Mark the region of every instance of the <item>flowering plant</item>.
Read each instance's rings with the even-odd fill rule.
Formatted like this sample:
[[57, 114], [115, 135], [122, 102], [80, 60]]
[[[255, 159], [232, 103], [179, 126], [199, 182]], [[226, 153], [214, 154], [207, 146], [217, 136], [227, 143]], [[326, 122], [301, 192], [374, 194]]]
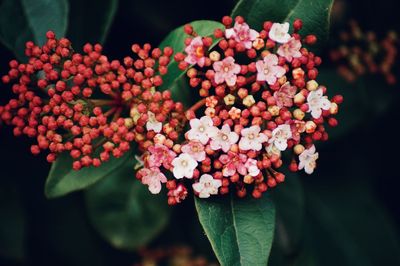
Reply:
[[[248, 264], [265, 265], [271, 248], [275, 213], [274, 206], [269, 196], [262, 194], [286, 180], [286, 168], [292, 172], [303, 171], [308, 174], [314, 173], [319, 155], [316, 142], [328, 140], [327, 126], [334, 127], [339, 123], [335, 117], [343, 100], [342, 95], [331, 95], [328, 88], [318, 82], [319, 67], [323, 60], [312, 51], [312, 46], [325, 37], [312, 25], [326, 20], [331, 1], [323, 1], [319, 14], [311, 23], [306, 15], [307, 4], [290, 6], [284, 19], [260, 13], [261, 18], [255, 21], [245, 8], [262, 9], [274, 4], [270, 1], [239, 1], [232, 16], [224, 16], [221, 22], [200, 21], [188, 24], [173, 32], [155, 49], [149, 44], [131, 46], [132, 53], [121, 60], [111, 60], [104, 54], [102, 44], [84, 44], [82, 53], [74, 49], [70, 39], [64, 38], [58, 39], [53, 31], [47, 31], [41, 45], [28, 41], [25, 46], [25, 55], [28, 59], [22, 62], [12, 60], [9, 64], [10, 70], [2, 78], [3, 83], [10, 87], [15, 97], [0, 107], [0, 122], [12, 126], [15, 136], [27, 136], [35, 140], [30, 149], [35, 156], [45, 152], [48, 163], [53, 163], [45, 188], [46, 195], [51, 198], [61, 196], [77, 190], [85, 189], [103, 179], [88, 192], [90, 204], [113, 180], [125, 175], [134, 176], [149, 190], [140, 193], [162, 194], [165, 185], [168, 205], [174, 205], [194, 194], [199, 218], [221, 264], [230, 265], [243, 260]], [[124, 243], [98, 223], [99, 231], [115, 245], [124, 248]], [[252, 237], [261, 241], [260, 247], [254, 247], [254, 243], [244, 244]], [[231, 227], [226, 239], [220, 239], [220, 234]], [[227, 257], [222, 255], [234, 249], [240, 251]], [[154, 228], [163, 226], [164, 221], [155, 221]], [[94, 204], [93, 214], [102, 209]], [[155, 231], [143, 238], [146, 243]], [[157, 211], [148, 206], [150, 215]], [[216, 218], [222, 215], [227, 219], [222, 221]], [[227, 246], [225, 241], [238, 243]], [[254, 221], [246, 221], [246, 214]], [[150, 201], [143, 206], [151, 205]]]

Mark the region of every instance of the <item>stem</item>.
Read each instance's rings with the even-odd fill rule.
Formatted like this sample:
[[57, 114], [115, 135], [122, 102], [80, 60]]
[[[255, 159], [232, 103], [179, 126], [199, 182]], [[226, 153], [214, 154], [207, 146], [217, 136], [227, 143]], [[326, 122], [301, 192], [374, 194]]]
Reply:
[[189, 111], [193, 111], [194, 112], [198, 110], [200, 108], [205, 105], [206, 100], [204, 99], [201, 100], [196, 103], [191, 107], [187, 110]]

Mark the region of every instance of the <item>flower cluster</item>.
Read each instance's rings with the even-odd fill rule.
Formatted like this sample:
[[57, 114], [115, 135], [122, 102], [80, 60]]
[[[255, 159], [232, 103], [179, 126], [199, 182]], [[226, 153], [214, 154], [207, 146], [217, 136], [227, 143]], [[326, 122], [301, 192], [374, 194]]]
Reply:
[[393, 31], [389, 31], [384, 38], [379, 39], [373, 31], [363, 32], [355, 20], [350, 21], [350, 30], [341, 32], [339, 36], [340, 44], [330, 51], [330, 58], [338, 67], [339, 74], [349, 82], [353, 82], [359, 77], [368, 74], [382, 74], [388, 84], [396, 84], [396, 78], [392, 71], [396, 63], [398, 39], [397, 34]]
[[[31, 147], [33, 155], [48, 150], [47, 161], [52, 162], [62, 153], [68, 153], [73, 159], [73, 169], [77, 170], [89, 166], [98, 166], [113, 156], [119, 158], [135, 144], [141, 153], [139, 159], [141, 166], [135, 176], [154, 194], [160, 193], [164, 183], [168, 191], [168, 203], [173, 205], [185, 199], [190, 188], [200, 199], [235, 191], [240, 198], [249, 193], [257, 199], [268, 189], [284, 181], [285, 175], [279, 170], [286, 161], [291, 171], [303, 170], [309, 174], [313, 173], [318, 157], [314, 142], [328, 140], [326, 125], [335, 126], [339, 123], [334, 117], [343, 98], [340, 94], [328, 99], [326, 87], [317, 83], [318, 68], [322, 59], [305, 48], [317, 42], [314, 35], [301, 36], [302, 20], [295, 20], [292, 26], [288, 23], [283, 24], [266, 21], [260, 31], [251, 28], [242, 17], [223, 17], [224, 29], [215, 29], [213, 37], [200, 37], [189, 24], [184, 27], [187, 36], [184, 52], [174, 53], [170, 47], [152, 49], [150, 45], [132, 45], [133, 56], [111, 61], [103, 54], [101, 45], [84, 45], [82, 54], [74, 52], [68, 39], [56, 39], [53, 32], [47, 32], [47, 41], [41, 48], [28, 41], [26, 48], [27, 63], [10, 62], [10, 71], [2, 79], [4, 83], [11, 84], [12, 92], [18, 96], [0, 108], [0, 122], [12, 125], [16, 136], [25, 135], [37, 140]], [[171, 100], [171, 93], [160, 88], [172, 56], [181, 70], [186, 72], [189, 85], [199, 92], [199, 101], [186, 111], [181, 103]]]
[[162, 132], [174, 140], [178, 136], [175, 130], [178, 126], [179, 116], [183, 111], [182, 104], [173, 102], [169, 91], [163, 93], [154, 91], [162, 84], [161, 75], [165, 75], [173, 50], [167, 46], [163, 51], [157, 48], [152, 50], [150, 45], [146, 44], [142, 47], [136, 44], [131, 47], [135, 57], [125, 57], [123, 61], [114, 60], [110, 62], [106, 56], [102, 54], [102, 47], [98, 44], [94, 45], [86, 44], [83, 48], [83, 54], [75, 53], [68, 38], [56, 39], [53, 32], [47, 32], [47, 43], [40, 47], [31, 42], [27, 42], [25, 54], [29, 58], [27, 63], [19, 63], [15, 60], [11, 61], [9, 73], [1, 78], [3, 82], [12, 84], [12, 90], [16, 97], [0, 108], [0, 122], [14, 126], [14, 136], [24, 135], [36, 139], [36, 144], [31, 146], [31, 151], [34, 155], [48, 149], [47, 161], [53, 162], [60, 153], [68, 152], [74, 160], [73, 165], [74, 170], [89, 166], [98, 166], [112, 156], [119, 158], [129, 150], [132, 142], [136, 141], [143, 150], [149, 145], [154, 134]]
[[[290, 23], [274, 23], [266, 20], [260, 32], [250, 28], [241, 16], [234, 19], [225, 16], [222, 21], [226, 29], [215, 29], [214, 38], [199, 36], [189, 24], [183, 27], [188, 36], [184, 53], [176, 53], [174, 58], [179, 64], [179, 68], [186, 71], [190, 86], [199, 91], [200, 101], [185, 113], [190, 126], [183, 142], [168, 143], [162, 133], [154, 137], [154, 143], [143, 156], [144, 168], [139, 171], [137, 176], [143, 183], [148, 185], [151, 193], [159, 193], [162, 183], [166, 183], [170, 204], [180, 203], [187, 196], [189, 183], [197, 196], [205, 198], [218, 194], [225, 194], [234, 189], [239, 197], [244, 197], [249, 190], [254, 198], [258, 198], [270, 187], [274, 187], [285, 179], [285, 175], [277, 170], [283, 165], [283, 151], [289, 155], [289, 170], [294, 171], [303, 170], [310, 175], [314, 171], [318, 155], [313, 142], [328, 140], [328, 135], [324, 126], [336, 126], [339, 122], [333, 117], [338, 111], [338, 106], [343, 100], [340, 94], [331, 98], [326, 97], [327, 87], [317, 84], [318, 68], [322, 59], [309, 51], [304, 45], [313, 45], [317, 38], [313, 35], [302, 37], [299, 33], [302, 27], [302, 20], [295, 20], [292, 26], [294, 31], [289, 33]], [[167, 176], [172, 177], [169, 182]]]

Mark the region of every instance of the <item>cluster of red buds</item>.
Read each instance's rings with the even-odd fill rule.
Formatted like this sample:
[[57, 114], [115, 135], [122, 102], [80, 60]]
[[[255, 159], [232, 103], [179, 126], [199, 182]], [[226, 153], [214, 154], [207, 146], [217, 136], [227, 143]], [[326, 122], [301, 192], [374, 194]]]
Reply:
[[361, 76], [369, 74], [379, 74], [383, 75], [387, 83], [392, 85], [396, 83], [396, 78], [393, 72], [397, 56], [397, 50], [398, 40], [396, 32], [392, 31], [387, 32], [386, 36], [382, 38], [377, 37], [377, 34], [371, 31], [363, 32], [357, 22], [353, 20], [349, 22], [350, 27], [349, 31], [342, 31], [339, 36], [340, 44], [330, 51], [330, 58], [338, 67], [338, 71], [341, 76], [349, 82], [353, 82]]
[[[137, 178], [147, 185], [152, 193], [159, 193], [164, 182], [168, 190], [168, 203], [172, 205], [181, 202], [188, 193], [187, 183], [191, 184], [195, 194], [203, 199], [218, 194], [226, 194], [233, 189], [239, 197], [244, 197], [249, 191], [254, 198], [260, 198], [263, 192], [284, 181], [285, 175], [277, 170], [283, 165], [283, 152], [287, 151], [290, 171], [304, 170], [310, 175], [314, 170], [318, 156], [314, 145], [314, 141], [325, 141], [329, 138], [324, 126], [336, 126], [339, 122], [333, 117], [338, 111], [338, 106], [343, 100], [342, 96], [337, 95], [330, 99], [326, 96], [327, 88], [317, 83], [318, 67], [322, 60], [302, 45], [313, 45], [318, 39], [313, 35], [302, 37], [299, 33], [302, 27], [302, 20], [295, 20], [292, 26], [293, 32], [289, 33], [290, 23], [274, 23], [267, 20], [263, 25], [263, 29], [259, 32], [249, 27], [242, 17], [233, 18], [225, 16], [222, 21], [226, 29], [215, 29], [213, 37], [199, 36], [190, 25], [186, 25], [183, 30], [189, 35], [185, 41], [185, 53], [178, 53], [173, 57], [179, 64], [179, 68], [186, 72], [190, 86], [199, 92], [200, 100], [185, 113], [191, 127], [184, 135], [184, 142], [171, 143], [170, 139], [162, 134], [156, 134], [153, 139], [153, 143], [143, 157], [144, 168], [137, 172]], [[173, 176], [169, 182], [166, 176]]]
[[[125, 57], [122, 62], [115, 60], [110, 62], [106, 56], [102, 54], [102, 47], [98, 44], [94, 45], [86, 44], [83, 48], [84, 54], [75, 53], [68, 38], [56, 39], [54, 33], [50, 31], [46, 35], [47, 41], [41, 48], [32, 42], [26, 43], [25, 55], [29, 58], [27, 63], [18, 63], [15, 59], [9, 63], [10, 69], [7, 75], [2, 77], [2, 81], [7, 84], [12, 83], [11, 88], [16, 97], [0, 108], [0, 122], [14, 126], [14, 136], [24, 135], [36, 139], [36, 144], [31, 146], [31, 151], [34, 155], [48, 149], [47, 162], [54, 162], [60, 153], [67, 152], [73, 159], [73, 169], [78, 170], [82, 167], [92, 166], [96, 167], [109, 160], [110, 156], [120, 157], [129, 150], [135, 140], [143, 150], [150, 145], [155, 132], [162, 132], [172, 140], [176, 140], [178, 136], [176, 130], [183, 112], [182, 104], [172, 102], [170, 92], [155, 92], [162, 83], [161, 75], [167, 74], [167, 66], [173, 53], [172, 48], [152, 49], [148, 43], [141, 47], [136, 44], [132, 45], [133, 57]], [[165, 124], [162, 128], [145, 128], [149, 121]]]

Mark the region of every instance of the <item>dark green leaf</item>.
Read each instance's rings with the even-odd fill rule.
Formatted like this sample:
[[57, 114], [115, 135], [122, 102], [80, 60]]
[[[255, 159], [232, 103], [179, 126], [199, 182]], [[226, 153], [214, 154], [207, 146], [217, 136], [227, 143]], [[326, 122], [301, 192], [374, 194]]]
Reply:
[[87, 167], [78, 171], [72, 170], [72, 159], [68, 153], [62, 153], [52, 165], [50, 172], [45, 185], [45, 193], [48, 198], [53, 198], [63, 196], [74, 191], [80, 190], [88, 187], [111, 173], [120, 166], [131, 157], [129, 153], [126, 153], [122, 158], [116, 158], [111, 156], [110, 160], [99, 167]]
[[232, 16], [243, 16], [249, 24], [256, 29], [261, 29], [264, 21], [270, 20], [276, 22], [292, 22], [298, 18], [303, 20], [303, 28], [300, 33], [304, 35], [311, 34], [315, 34], [319, 39], [324, 40], [327, 38], [329, 31], [330, 17], [330, 13], [333, 2], [333, 0], [283, 0], [279, 1], [271, 0], [240, 0], [234, 8], [232, 12]]
[[118, 8], [118, 0], [88, 0], [84, 1], [76, 0], [70, 0], [71, 11], [69, 16], [70, 20], [67, 36], [71, 39], [75, 49], [80, 50], [85, 43], [104, 43]]
[[22, 261], [25, 256], [25, 239], [26, 235], [25, 224], [25, 214], [21, 200], [21, 196], [19, 190], [18, 192], [14, 185], [1, 183], [0, 190], [0, 211], [1, 215], [0, 224], [0, 256], [3, 257], [14, 260]]
[[303, 236], [304, 216], [304, 194], [302, 185], [299, 179], [300, 178], [297, 173], [285, 173], [286, 177], [284, 183], [279, 185], [271, 191], [272, 198], [275, 204], [277, 221], [276, 220], [275, 237], [271, 253], [271, 259], [274, 254], [274, 250], [280, 249], [278, 250], [287, 256], [296, 252], [300, 245]]
[[[182, 102], [186, 105], [190, 105], [190, 103], [193, 103], [194, 96], [198, 95], [196, 90], [195, 92], [189, 85], [185, 75], [186, 72], [182, 71], [178, 68], [178, 64], [173, 59], [168, 66], [168, 72], [163, 78], [163, 85], [161, 86], [161, 90], [170, 90], [174, 99]], [[162, 48], [169, 46], [173, 48], [175, 53], [178, 52], [183, 52], [185, 47], [184, 40], [189, 36], [183, 31], [184, 25], [172, 31], [161, 43], [159, 47]], [[205, 20], [200, 20], [198, 21], [194, 21], [190, 23], [193, 27], [196, 32], [201, 36], [212, 36], [215, 29], [218, 28], [223, 28], [222, 24], [218, 22]]]
[[46, 42], [46, 31], [52, 30], [59, 37], [64, 37], [65, 35], [68, 23], [68, 18], [69, 6], [67, 0], [21, 0], [23, 11], [29, 24], [33, 34], [34, 40], [37, 44], [42, 45]]
[[0, 40], [6, 47], [12, 51], [19, 60], [25, 59], [25, 53], [24, 55], [26, 41], [33, 39], [33, 35], [31, 29], [28, 24], [28, 22], [23, 12], [22, 6], [19, 0], [3, 0], [0, 6]]
[[93, 225], [102, 236], [116, 248], [127, 250], [133, 250], [143, 246], [156, 237], [167, 224], [170, 212], [170, 208], [167, 204], [166, 196], [158, 195], [153, 195], [148, 191], [147, 187], [135, 178], [134, 161], [127, 161], [127, 162], [117, 170], [111, 173], [104, 179], [86, 192], [86, 199], [89, 216]]
[[65, 36], [68, 23], [68, 4], [67, 0], [5, 0], [1, 3], [0, 10], [0, 40], [5, 45], [21, 60], [25, 59], [24, 51], [25, 49], [25, 43], [30, 40], [34, 41], [38, 44], [43, 45], [46, 39], [45, 35], [48, 30], [52, 30], [59, 36]]
[[242, 200], [232, 195], [208, 200], [195, 198], [195, 202], [200, 222], [202, 225], [216, 255], [221, 265], [238, 265], [242, 266], [247, 265], [266, 265], [267, 263], [273, 239], [275, 223], [275, 210], [274, 205], [270, 198], [266, 195], [262, 199], [247, 198]]

